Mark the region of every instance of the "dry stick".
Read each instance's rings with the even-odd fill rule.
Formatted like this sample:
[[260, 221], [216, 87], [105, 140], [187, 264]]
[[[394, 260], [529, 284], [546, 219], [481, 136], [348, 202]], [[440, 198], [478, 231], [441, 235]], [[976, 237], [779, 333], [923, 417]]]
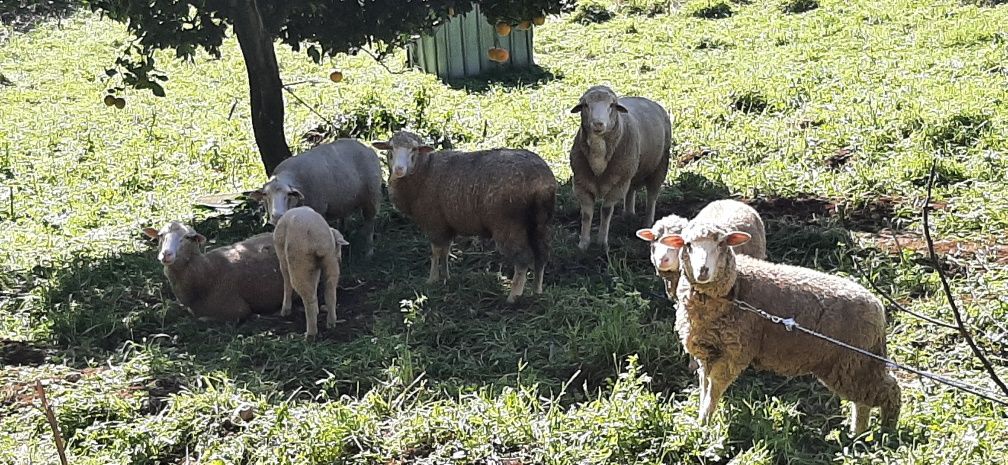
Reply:
[[286, 87], [288, 86], [283, 86], [283, 90], [285, 91], [299, 103], [309, 110], [317, 116], [321, 118], [328, 123], [331, 127], [336, 127], [336, 123], [324, 116], [317, 110], [306, 102], [302, 100], [295, 93]]
[[336, 123], [324, 116], [317, 110], [306, 102], [299, 97], [295, 93], [286, 87], [288, 86], [283, 86], [283, 90], [285, 91], [299, 103], [309, 110], [317, 116], [321, 118], [328, 123], [331, 127], [336, 127]]
[[394, 75], [404, 74], [409, 70], [407, 69], [398, 71], [394, 71], [386, 65], [386, 64], [380, 57], [376, 55], [368, 49], [361, 47], [363, 48], [358, 49], [371, 57], [381, 66], [388, 72]]
[[916, 317], [941, 327], [958, 330], [958, 326], [945, 322], [911, 310], [894, 300], [894, 298], [877, 286], [863, 270], [852, 254], [851, 259], [855, 267], [864, 280], [870, 285], [875, 292], [879, 294], [894, 307], [898, 310]]
[[929, 254], [941, 282], [946, 299], [952, 311], [960, 333], [966, 341], [977, 358], [981, 361], [989, 375], [1002, 392], [1008, 395], [1008, 386], [1000, 379], [991, 363], [977, 345], [965, 324], [960, 310], [956, 304], [950, 287], [941, 265], [938, 261], [930, 231], [929, 218], [929, 210], [932, 197], [932, 190], [936, 175], [936, 159], [934, 159], [931, 166], [927, 190], [927, 194], [922, 213], [924, 235], [928, 248]]
[[62, 465], [67, 465], [68, 463], [65, 452], [65, 444], [54, 414], [52, 409], [47, 400], [41, 381], [37, 380], [35, 387], [36, 396], [40, 399], [41, 405], [54, 436], [55, 445]]

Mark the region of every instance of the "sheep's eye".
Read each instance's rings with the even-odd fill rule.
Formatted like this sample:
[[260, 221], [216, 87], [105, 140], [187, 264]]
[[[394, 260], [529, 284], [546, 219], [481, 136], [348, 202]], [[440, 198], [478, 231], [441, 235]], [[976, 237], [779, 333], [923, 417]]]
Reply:
[[293, 197], [297, 195], [292, 191], [293, 192], [288, 192], [287, 195], [289, 197]]
[[685, 246], [685, 251], [687, 252], [691, 252], [692, 246], [691, 248], [691, 244], [687, 243]]

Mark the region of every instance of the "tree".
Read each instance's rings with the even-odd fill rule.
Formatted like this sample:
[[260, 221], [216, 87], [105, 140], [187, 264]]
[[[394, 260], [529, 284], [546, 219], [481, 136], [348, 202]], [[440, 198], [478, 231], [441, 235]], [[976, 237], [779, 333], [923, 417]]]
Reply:
[[94, 11], [101, 11], [111, 19], [124, 23], [135, 38], [107, 74], [120, 79], [121, 84], [109, 89], [111, 93], [121, 92], [127, 87], [149, 90], [158, 96], [165, 96], [163, 84], [169, 77], [157, 70], [153, 55], [156, 50], [172, 49], [180, 60], [192, 60], [199, 49], [220, 58], [222, 45], [230, 26], [239, 43], [248, 73], [250, 102], [255, 139], [267, 174], [291, 154], [284, 135], [283, 87], [273, 45], [278, 41], [297, 51], [303, 50], [317, 63], [327, 56], [343, 53], [356, 54], [363, 47], [376, 48], [377, 56], [383, 57], [405, 44], [411, 35], [432, 28], [453, 14], [469, 11], [477, 3], [491, 21], [517, 22], [571, 9], [576, 0], [147, 0], [83, 0]]

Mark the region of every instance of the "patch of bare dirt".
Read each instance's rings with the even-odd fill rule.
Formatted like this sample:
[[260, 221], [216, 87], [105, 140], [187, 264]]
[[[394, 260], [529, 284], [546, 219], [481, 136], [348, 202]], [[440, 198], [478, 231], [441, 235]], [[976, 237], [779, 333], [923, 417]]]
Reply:
[[[954, 238], [936, 239], [934, 244], [935, 252], [941, 259], [952, 259], [969, 260], [979, 257], [987, 258], [1000, 265], [1008, 265], [1008, 245]], [[928, 247], [925, 239], [922, 234], [903, 232], [896, 233], [890, 230], [884, 230], [881, 235], [875, 238], [876, 245], [880, 249], [892, 254], [900, 253], [904, 250], [910, 250], [925, 257], [929, 255]]]

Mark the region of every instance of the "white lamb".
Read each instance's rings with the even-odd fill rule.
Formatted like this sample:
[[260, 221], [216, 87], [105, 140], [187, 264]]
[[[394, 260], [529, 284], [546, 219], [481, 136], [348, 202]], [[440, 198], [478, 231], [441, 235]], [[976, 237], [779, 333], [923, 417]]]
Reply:
[[325, 304], [327, 311], [327, 327], [332, 328], [337, 322], [336, 312], [337, 292], [340, 273], [341, 246], [349, 244], [339, 231], [329, 227], [324, 218], [312, 208], [304, 206], [288, 210], [279, 220], [273, 233], [273, 240], [282, 275], [283, 287], [283, 301], [281, 309], [281, 316], [289, 316], [292, 311], [293, 292], [296, 291], [304, 302], [306, 321], [306, 338], [317, 336], [317, 320], [319, 312], [319, 305], [317, 294], [320, 277], [325, 277]]

